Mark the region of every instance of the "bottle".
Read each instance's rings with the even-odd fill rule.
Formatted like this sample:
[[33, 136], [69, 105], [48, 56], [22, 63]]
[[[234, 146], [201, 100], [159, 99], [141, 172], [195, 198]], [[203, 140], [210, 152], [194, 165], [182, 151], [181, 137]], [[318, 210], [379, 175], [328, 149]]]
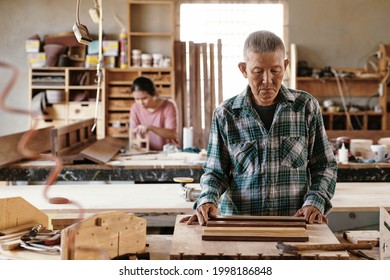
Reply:
[[343, 143], [342, 142], [342, 146], [338, 151], [338, 161], [341, 163], [348, 163], [348, 149], [345, 148], [345, 144]]

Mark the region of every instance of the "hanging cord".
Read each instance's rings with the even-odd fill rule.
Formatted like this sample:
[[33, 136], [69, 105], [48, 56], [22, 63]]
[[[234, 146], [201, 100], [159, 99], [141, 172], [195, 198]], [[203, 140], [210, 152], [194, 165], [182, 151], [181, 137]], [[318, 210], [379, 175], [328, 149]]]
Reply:
[[95, 108], [94, 119], [94, 124], [91, 130], [93, 132], [96, 128], [97, 126], [99, 106], [100, 102], [99, 101], [100, 97], [103, 74], [102, 70], [103, 66], [102, 44], [103, 38], [103, 16], [102, 5], [101, 0], [99, 0], [99, 5], [96, 0], [94, 4], [98, 5], [99, 10], [99, 47], [98, 60], [96, 78], [97, 87], [96, 98]]
[[347, 121], [347, 125], [351, 131], [353, 128], [350, 116], [345, 100], [343, 92], [340, 81], [339, 76], [339, 75], [335, 70], [331, 69], [331, 70], [335, 77], [337, 84], [338, 89], [341, 99], [344, 111], [346, 116]]
[[79, 27], [80, 25], [79, 12], [80, 0], [77, 0], [76, 9], [76, 22]]

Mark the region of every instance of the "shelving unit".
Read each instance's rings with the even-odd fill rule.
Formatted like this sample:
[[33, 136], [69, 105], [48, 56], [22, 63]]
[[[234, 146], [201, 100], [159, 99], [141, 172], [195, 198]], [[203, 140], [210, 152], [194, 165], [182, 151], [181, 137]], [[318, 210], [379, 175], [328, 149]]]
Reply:
[[158, 53], [171, 59], [171, 65], [174, 65], [174, 13], [174, 1], [137, 1], [129, 0], [128, 2], [129, 32], [128, 65], [131, 65], [131, 49], [139, 49], [144, 53], [151, 54]]
[[[49, 67], [45, 68], [32, 68], [29, 70], [30, 98], [30, 108], [37, 113], [37, 128], [52, 126], [56, 127], [69, 124], [77, 121], [95, 117], [95, 113], [97, 85], [95, 81], [96, 70], [92, 68], [66, 67]], [[99, 139], [104, 138], [105, 134], [104, 107], [104, 93], [100, 97], [97, 127], [97, 136]], [[31, 119], [31, 126], [33, 120]]]
[[131, 92], [131, 87], [133, 80], [140, 76], [146, 76], [153, 80], [156, 86], [159, 96], [167, 98], [174, 98], [174, 87], [173, 78], [174, 80], [173, 70], [169, 68], [147, 68], [137, 67], [139, 68], [118, 69], [112, 68], [108, 68], [104, 70], [105, 81], [106, 103], [106, 134], [113, 137], [120, 138], [128, 138], [128, 133], [129, 117], [131, 106], [135, 103]]
[[[387, 87], [382, 84], [382, 76], [362, 78], [361, 77], [343, 78], [340, 83], [345, 100], [355, 99], [365, 100], [367, 106], [369, 101], [376, 101], [375, 106], [372, 106], [358, 110], [352, 111], [347, 111], [351, 121], [349, 125], [346, 112], [344, 112], [341, 101], [335, 106], [341, 110], [330, 111], [329, 109], [323, 108], [323, 115], [325, 127], [330, 136], [335, 136], [346, 131], [354, 131], [354, 135], [361, 134], [363, 138], [367, 138], [367, 131], [380, 131], [387, 130]], [[297, 77], [297, 88], [309, 92], [318, 99], [321, 105], [325, 99], [337, 100], [340, 99], [340, 90], [336, 78], [332, 77], [327, 78]], [[381, 92], [379, 96], [375, 95]], [[361, 130], [361, 133], [356, 132]]]

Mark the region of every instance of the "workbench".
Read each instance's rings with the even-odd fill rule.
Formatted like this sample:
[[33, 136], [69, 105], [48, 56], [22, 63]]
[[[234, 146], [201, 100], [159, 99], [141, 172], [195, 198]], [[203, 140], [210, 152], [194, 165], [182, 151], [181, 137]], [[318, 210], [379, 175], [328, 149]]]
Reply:
[[[191, 215], [193, 202], [186, 202], [180, 195], [180, 184], [126, 184], [84, 185], [55, 185], [51, 186], [48, 193], [49, 197], [65, 197], [80, 204], [84, 211], [84, 217], [101, 212], [116, 210], [132, 213], [147, 219], [148, 227], [174, 227], [178, 215]], [[379, 207], [383, 206], [390, 211], [390, 185], [386, 183], [337, 183], [336, 192], [332, 201], [333, 205], [332, 214], [367, 211], [375, 213], [379, 211]], [[0, 198], [20, 196], [46, 214], [58, 225], [68, 226], [80, 218], [80, 209], [75, 204], [50, 204], [43, 197], [44, 186], [38, 185], [22, 185], [18, 186], [0, 186]], [[154, 235], [150, 242], [156, 241], [156, 250], [166, 257], [158, 257], [168, 259], [167, 250], [172, 241], [172, 235]], [[187, 184], [191, 186], [197, 188], [200, 184]]]
[[[149, 159], [137, 160], [137, 157], [133, 157], [135, 160], [128, 159], [124, 160], [119, 156], [107, 164], [100, 164], [81, 162], [65, 165], [58, 177], [59, 182], [69, 183], [85, 181], [84, 182], [90, 181], [108, 183], [123, 182], [146, 183], [161, 183], [172, 182], [172, 177], [190, 177], [194, 178], [194, 182], [199, 182], [200, 178], [203, 173], [203, 160], [185, 159], [164, 159], [163, 153], [149, 156]], [[6, 167], [0, 168], [0, 181], [6, 181], [12, 183], [17, 183], [26, 182], [30, 184], [41, 183], [45, 181], [54, 165], [54, 162], [37, 160], [17, 163]], [[339, 164], [337, 179], [338, 182], [390, 182], [390, 163], [350, 163], [346, 164]], [[178, 152], [177, 156], [181, 156], [183, 154]]]
[[[172, 178], [177, 177], [190, 177], [194, 178], [194, 182], [199, 182], [200, 178], [203, 173], [203, 166], [204, 160], [198, 154], [178, 152], [167, 155], [162, 152], [143, 155], [135, 155], [131, 156], [119, 155], [114, 158], [106, 164], [97, 164], [89, 162], [76, 162], [73, 164], [64, 165], [58, 177], [58, 181], [66, 183], [71, 182], [89, 181], [109, 183], [114, 182], [153, 183], [160, 182], [173, 182]], [[45, 181], [55, 165], [53, 161], [34, 160], [21, 162], [6, 167], [0, 168], [0, 181], [15, 182], [26, 182], [30, 184], [34, 184]]]
[[[174, 226], [174, 219], [176, 215], [192, 213], [193, 202], [188, 202], [181, 196], [179, 183], [171, 184], [110, 184], [94, 185], [90, 184], [68, 185], [51, 185], [48, 193], [49, 197], [65, 197], [80, 204], [83, 208], [85, 215], [90, 215], [105, 211], [119, 210], [147, 217], [150, 226]], [[378, 212], [381, 205], [390, 211], [390, 185], [386, 183], [337, 183], [335, 195], [332, 201], [333, 206], [332, 213], [345, 212]], [[0, 186], [0, 198], [21, 196], [30, 203], [54, 219], [77, 219], [80, 208], [73, 204], [50, 204], [43, 197], [44, 185], [21, 185], [19, 186]], [[189, 187], [200, 188], [198, 184], [188, 184]]]

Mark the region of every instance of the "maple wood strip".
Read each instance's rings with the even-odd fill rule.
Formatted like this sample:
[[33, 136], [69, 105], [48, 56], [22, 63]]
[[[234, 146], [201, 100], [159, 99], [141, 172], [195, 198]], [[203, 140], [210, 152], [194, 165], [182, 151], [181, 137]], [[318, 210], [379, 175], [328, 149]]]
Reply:
[[250, 220], [246, 221], [235, 221], [231, 220], [233, 221], [208, 221], [206, 226], [209, 227], [299, 227], [306, 228], [306, 223], [304, 222], [295, 222], [273, 221], [259, 221], [255, 220], [251, 221]]

